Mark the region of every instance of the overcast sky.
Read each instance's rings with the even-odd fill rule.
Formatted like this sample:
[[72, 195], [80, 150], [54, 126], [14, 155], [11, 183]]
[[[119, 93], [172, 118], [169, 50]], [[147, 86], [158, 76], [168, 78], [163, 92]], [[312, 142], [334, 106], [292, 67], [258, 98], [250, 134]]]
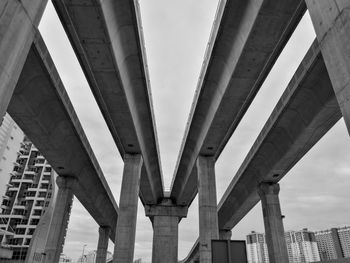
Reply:
[[[218, 1], [214, 0], [140, 0], [143, 25], [160, 149], [165, 188], [169, 188], [173, 174], [203, 59]], [[286, 230], [299, 230], [306, 227], [313, 230], [349, 225], [350, 211], [347, 206], [350, 199], [349, 187], [350, 183], [350, 140], [342, 119], [331, 130], [282, 180], [280, 198], [283, 213], [286, 217], [284, 221]], [[123, 163], [113, 140], [94, 100], [84, 76], [50, 1], [40, 25], [40, 30], [47, 45], [69, 95], [116, 200], [119, 202]], [[227, 186], [232, 179], [266, 121], [275, 105], [315, 37], [310, 18], [306, 14], [240, 124], [216, 164], [217, 197], [219, 201]], [[69, 224], [64, 253], [76, 260], [82, 253], [84, 244], [86, 244], [85, 252], [96, 249], [98, 236], [98, 225], [75, 198]], [[181, 221], [179, 229], [179, 259], [185, 258], [198, 236], [198, 207], [196, 198], [190, 207], [188, 217]], [[144, 210], [139, 201], [135, 254], [135, 258], [141, 258], [146, 262], [151, 262], [152, 228], [149, 219], [145, 217]], [[233, 229], [233, 239], [243, 239], [252, 230], [264, 232], [260, 203]], [[113, 244], [108, 249], [113, 252]]]

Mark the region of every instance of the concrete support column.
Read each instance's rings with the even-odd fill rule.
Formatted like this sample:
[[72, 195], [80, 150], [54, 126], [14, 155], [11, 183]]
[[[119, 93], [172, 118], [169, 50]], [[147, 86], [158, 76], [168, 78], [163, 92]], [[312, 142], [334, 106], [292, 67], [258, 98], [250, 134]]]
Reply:
[[25, 61], [32, 43], [41, 18], [47, 3], [47, 0], [1, 0], [0, 3], [0, 123], [6, 111]]
[[62, 251], [68, 225], [69, 218], [73, 200], [73, 188], [76, 187], [77, 179], [73, 177], [65, 177], [57, 176], [56, 182], [58, 186], [58, 190], [57, 194], [56, 201], [50, 226], [45, 249], [45, 258], [44, 263], [55, 263], [59, 262], [59, 258]]
[[170, 263], [178, 263], [178, 224], [180, 219], [187, 216], [188, 207], [174, 206], [171, 200], [167, 198], [165, 198], [160, 205], [145, 206], [145, 210], [146, 216], [150, 217], [152, 221], [153, 225], [153, 236], [152, 259], [152, 263], [161, 263], [165, 262]]
[[349, 133], [350, 133], [350, 49], [350, 0], [305, 0], [312, 20], [321, 49], [322, 54], [342, 113]]
[[213, 157], [209, 157], [199, 156], [196, 163], [198, 175], [198, 191], [199, 213], [199, 241], [200, 263], [212, 263], [211, 240], [214, 239], [218, 239], [219, 237], [218, 229], [217, 206], [216, 190], [215, 173], [215, 161]]
[[130, 155], [127, 154], [124, 158], [124, 167], [120, 199], [119, 210], [120, 214], [119, 214], [117, 223], [113, 263], [132, 263], [133, 261], [136, 226], [137, 212], [139, 189], [140, 177], [143, 161], [140, 154]]
[[99, 237], [96, 255], [96, 263], [106, 263], [108, 245], [109, 237], [111, 229], [107, 226], [100, 226], [99, 229]]
[[258, 191], [261, 201], [263, 213], [265, 230], [265, 236], [268, 249], [270, 263], [289, 263], [287, 248], [285, 240], [283, 223], [279, 199], [278, 195], [280, 189], [279, 184], [275, 183], [261, 183], [259, 186]]
[[232, 232], [231, 230], [221, 230], [220, 228], [219, 233], [219, 239], [222, 240], [231, 240]]

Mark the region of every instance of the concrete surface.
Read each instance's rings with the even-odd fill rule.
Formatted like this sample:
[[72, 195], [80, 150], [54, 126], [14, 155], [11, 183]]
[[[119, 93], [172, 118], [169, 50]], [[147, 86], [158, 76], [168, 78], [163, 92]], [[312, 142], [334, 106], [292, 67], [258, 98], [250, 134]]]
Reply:
[[[278, 182], [322, 137], [341, 118], [341, 114], [317, 41], [315, 41], [310, 48], [287, 87], [261, 132], [224, 194], [218, 206], [218, 212], [219, 230], [230, 230], [259, 202], [260, 198], [257, 192], [258, 183], [265, 181]], [[190, 259], [196, 255], [189, 255]]]
[[265, 230], [265, 236], [268, 249], [269, 259], [269, 263], [289, 263], [288, 253], [284, 233], [285, 233], [284, 229], [282, 216], [280, 204], [279, 199], [279, 193], [280, 189], [279, 184], [275, 183], [269, 183], [263, 182], [258, 186], [258, 191], [261, 201]]
[[200, 263], [211, 263], [212, 259], [211, 240], [219, 238], [217, 211], [216, 185], [215, 178], [215, 160], [213, 157], [209, 157], [199, 156], [196, 163], [198, 175], [198, 198], [199, 220], [199, 247]]
[[142, 154], [144, 165], [142, 172], [140, 186], [140, 198], [144, 204], [157, 204], [163, 199], [163, 183], [157, 137], [153, 111], [151, 91], [143, 39], [141, 21], [137, 1], [111, 0], [98, 1], [90, 0], [85, 0], [83, 5], [81, 0], [52, 0], [54, 5], [74, 49], [97, 102], [122, 157], [128, 154]]
[[179, 205], [189, 205], [197, 193], [197, 178], [194, 170], [196, 158], [199, 154], [213, 157], [217, 159], [251, 103], [262, 84], [305, 11], [306, 7], [303, 0], [286, 0], [282, 1], [264, 0], [225, 0], [220, 3], [203, 65], [181, 149], [179, 155], [173, 179], [171, 191], [171, 197]]
[[0, 83], [0, 118], [1, 122], [5, 114], [13, 92], [26, 59], [40, 21], [46, 6], [48, 0], [38, 0], [34, 1], [28, 0], [2, 0], [0, 3]]
[[46, 245], [44, 252], [44, 258], [42, 262], [47, 263], [58, 263], [60, 255], [62, 252], [67, 229], [72, 205], [73, 201], [73, 192], [77, 185], [77, 179], [73, 177], [63, 177], [59, 176], [56, 180], [58, 186], [58, 190], [54, 209], [48, 233]]
[[330, 78], [347, 127], [349, 134], [350, 132], [350, 58], [348, 54], [350, 53], [350, 2], [345, 0], [327, 0], [312, 1], [308, 0], [306, 1], [321, 49]]
[[120, 197], [119, 210], [119, 216], [117, 222], [114, 253], [113, 263], [133, 263], [134, 249], [135, 243], [136, 225], [138, 202], [138, 196], [140, 183], [141, 169], [143, 164], [143, 160], [140, 154], [131, 155], [127, 154], [124, 158], [124, 166]]
[[181, 207], [177, 206], [172, 203], [171, 199], [166, 198], [158, 205], [146, 205], [145, 210], [146, 216], [150, 217], [153, 225], [153, 233], [152, 256], [152, 263], [164, 263], [162, 262], [177, 263], [178, 261], [178, 226], [180, 219], [187, 216], [188, 208], [186, 207]]
[[95, 263], [106, 263], [107, 256], [108, 244], [110, 232], [110, 227], [99, 226], [99, 236], [97, 249], [96, 254], [96, 258]]
[[111, 239], [114, 240], [115, 234], [115, 223], [118, 217], [118, 207], [84, 132], [46, 47], [38, 31], [35, 38], [20, 76], [8, 108], [9, 114], [45, 157], [59, 176], [75, 176], [79, 182], [74, 194], [99, 225], [111, 227]]

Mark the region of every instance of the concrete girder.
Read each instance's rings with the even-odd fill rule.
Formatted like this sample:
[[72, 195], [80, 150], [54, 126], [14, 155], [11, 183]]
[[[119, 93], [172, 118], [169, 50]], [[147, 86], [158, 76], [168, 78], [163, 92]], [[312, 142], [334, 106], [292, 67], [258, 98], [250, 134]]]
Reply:
[[101, 1], [87, 0], [83, 2], [78, 0], [53, 0], [54, 5], [77, 56], [96, 100], [122, 157], [128, 154], [142, 154], [144, 165], [141, 176], [140, 187], [140, 199], [145, 204], [156, 204], [163, 199], [163, 183], [157, 137], [145, 51], [138, 5], [137, 1], [109, 0]]
[[[225, 192], [218, 206], [218, 218], [219, 230], [230, 230], [259, 202], [258, 187], [261, 182], [278, 182], [333, 126], [342, 116], [317, 41], [314, 41], [280, 99], [238, 171]], [[198, 253], [197, 242], [186, 259], [194, 258]], [[305, 103], [305, 98], [318, 102]], [[185, 260], [181, 262], [192, 262]]]
[[304, 1], [278, 1], [264, 0], [256, 1], [236, 0], [220, 1], [219, 7], [203, 65], [188, 123], [176, 166], [171, 189], [171, 197], [179, 205], [190, 205], [197, 192], [197, 185], [194, 179], [196, 173], [192, 172], [196, 160], [199, 154], [205, 156], [212, 156], [217, 159], [248, 108], [272, 67], [304, 13], [306, 9]]
[[43, 154], [59, 176], [74, 176], [78, 182], [74, 194], [100, 226], [109, 226], [112, 230], [110, 236], [113, 241], [115, 237], [115, 227], [118, 216], [119, 209], [115, 201], [101, 169], [87, 139], [57, 71], [39, 32], [37, 32], [17, 84], [8, 108], [8, 112], [25, 133], [33, 142]]

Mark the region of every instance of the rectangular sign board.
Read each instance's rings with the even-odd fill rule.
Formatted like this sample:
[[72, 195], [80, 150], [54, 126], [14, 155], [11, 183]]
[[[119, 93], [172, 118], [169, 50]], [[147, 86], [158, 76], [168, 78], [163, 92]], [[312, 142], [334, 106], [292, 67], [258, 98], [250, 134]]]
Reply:
[[245, 241], [219, 240], [212, 240], [212, 262], [215, 263], [247, 263], [247, 261], [246, 246]]

